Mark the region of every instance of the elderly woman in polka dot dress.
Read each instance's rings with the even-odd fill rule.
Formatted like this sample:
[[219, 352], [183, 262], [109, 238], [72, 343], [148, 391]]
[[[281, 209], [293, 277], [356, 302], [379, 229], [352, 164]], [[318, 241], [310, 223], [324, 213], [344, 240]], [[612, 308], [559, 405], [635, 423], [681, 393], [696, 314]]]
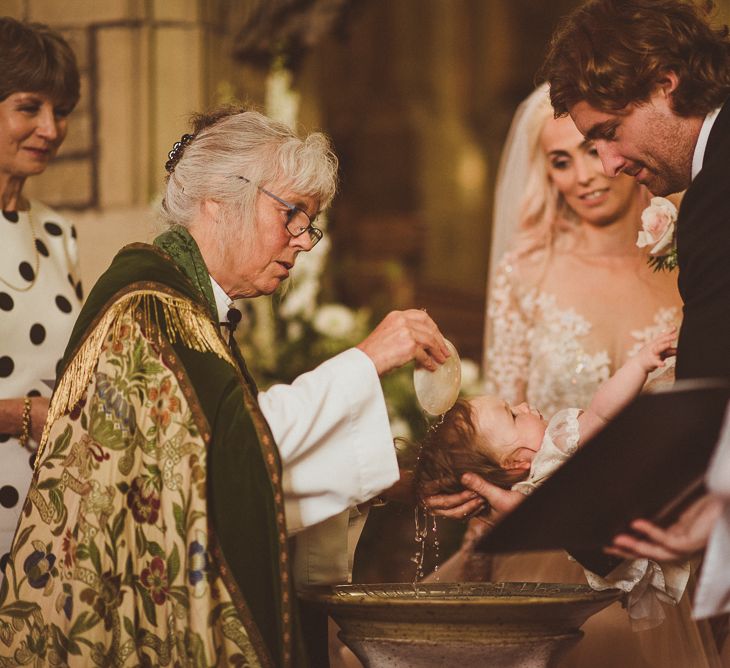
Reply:
[[75, 228], [43, 203], [25, 198], [23, 188], [28, 178], [42, 173], [56, 154], [66, 135], [67, 118], [79, 99], [79, 75], [73, 52], [61, 36], [41, 24], [25, 24], [6, 17], [0, 19], [0, 186], [1, 217], [0, 283], [0, 440], [3, 444], [0, 472], [0, 568], [5, 569], [8, 551], [31, 477], [34, 453], [45, 422], [57, 364], [62, 356], [73, 324], [80, 310], [82, 290], [78, 276]]

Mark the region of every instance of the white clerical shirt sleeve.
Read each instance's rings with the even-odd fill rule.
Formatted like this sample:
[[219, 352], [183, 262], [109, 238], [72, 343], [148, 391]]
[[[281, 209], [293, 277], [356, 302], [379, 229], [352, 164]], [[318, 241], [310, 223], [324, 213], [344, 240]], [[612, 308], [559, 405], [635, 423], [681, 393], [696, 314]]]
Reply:
[[722, 512], [712, 531], [704, 557], [698, 584], [695, 594], [693, 614], [695, 618], [704, 618], [730, 612], [730, 547], [730, 405], [728, 405], [724, 423], [719, 441], [709, 467], [706, 482], [707, 489], [723, 501]]
[[258, 395], [259, 405], [270, 426], [283, 463], [283, 483], [288, 531], [293, 533], [322, 521], [377, 495], [399, 479], [399, 472], [386, 408], [378, 376], [370, 358], [358, 349], [353, 348], [338, 355], [299, 377], [290, 385], [275, 385]]

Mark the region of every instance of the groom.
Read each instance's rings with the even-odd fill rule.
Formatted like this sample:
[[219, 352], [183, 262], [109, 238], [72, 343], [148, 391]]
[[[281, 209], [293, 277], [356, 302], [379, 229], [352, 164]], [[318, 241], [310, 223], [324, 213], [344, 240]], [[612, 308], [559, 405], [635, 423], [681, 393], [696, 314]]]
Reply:
[[[713, 29], [699, 7], [686, 0], [592, 0], [570, 14], [554, 34], [543, 70], [556, 114], [569, 114], [585, 137], [593, 141], [608, 175], [627, 172], [659, 196], [687, 189], [680, 209], [677, 230], [680, 292], [685, 304], [677, 356], [677, 378], [730, 377], [730, 100], [730, 42], [727, 28]], [[714, 526], [714, 542], [730, 525], [730, 504], [723, 509], [719, 497], [706, 496], [689, 508], [676, 524], [664, 530], [640, 519], [632, 525], [644, 538], [625, 534], [616, 538], [611, 553], [624, 557], [685, 558], [705, 545]], [[727, 587], [727, 580], [706, 572], [703, 577], [713, 586]], [[730, 486], [727, 461], [718, 488]]]
[[543, 71], [550, 85], [550, 97], [557, 116], [569, 114], [585, 138], [593, 141], [608, 176], [627, 173], [658, 196], [687, 190], [680, 209], [677, 230], [680, 292], [685, 305], [677, 356], [677, 378], [730, 377], [730, 101], [730, 43], [726, 30], [713, 29], [700, 9], [688, 0], [591, 0], [567, 17], [553, 36]]
[[[551, 100], [558, 115], [570, 114], [583, 134], [594, 142], [607, 174], [613, 176], [623, 171], [633, 176], [656, 196], [687, 190], [679, 212], [677, 239], [680, 290], [684, 303], [684, 319], [680, 334], [676, 372], [678, 378], [730, 377], [730, 100], [730, 41], [725, 31], [711, 28], [706, 17], [692, 2], [679, 0], [591, 0], [565, 18], [553, 37], [542, 72], [550, 85]], [[656, 544], [640, 543], [628, 537], [618, 543], [626, 556], [650, 555], [672, 548], [676, 557], [690, 554], [704, 543], [719, 510], [707, 497], [684, 515], [691, 525], [653, 534]], [[520, 497], [487, 483], [474, 474], [465, 474], [462, 483], [470, 490], [457, 495], [437, 495], [425, 500], [434, 513], [458, 519], [480, 510], [485, 497], [493, 510], [488, 519], [496, 519], [511, 510]]]

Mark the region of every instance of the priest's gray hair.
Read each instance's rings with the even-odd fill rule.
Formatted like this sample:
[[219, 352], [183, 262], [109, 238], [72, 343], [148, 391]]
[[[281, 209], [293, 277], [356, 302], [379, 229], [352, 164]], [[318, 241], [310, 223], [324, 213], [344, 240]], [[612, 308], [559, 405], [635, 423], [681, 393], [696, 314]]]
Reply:
[[310, 196], [318, 201], [320, 212], [329, 205], [336, 191], [338, 162], [328, 138], [318, 131], [301, 137], [286, 124], [273, 120], [258, 112], [237, 107], [225, 107], [193, 117], [193, 137], [180, 153], [168, 176], [162, 208], [163, 219], [170, 225], [179, 224], [188, 228], [206, 199], [219, 202], [225, 222], [223, 236], [229, 237], [237, 227], [252, 228], [259, 186], [269, 190], [274, 183], [279, 190], [290, 190], [302, 196]]

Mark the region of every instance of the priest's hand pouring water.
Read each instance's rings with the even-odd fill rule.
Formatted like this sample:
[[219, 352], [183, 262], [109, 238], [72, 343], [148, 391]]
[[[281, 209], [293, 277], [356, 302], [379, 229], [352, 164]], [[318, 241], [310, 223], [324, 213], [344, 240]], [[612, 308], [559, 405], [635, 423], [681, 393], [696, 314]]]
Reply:
[[383, 375], [412, 361], [419, 365], [434, 372], [450, 355], [445, 339], [434, 322], [424, 310], [411, 309], [403, 311], [394, 311], [388, 314], [365, 340], [356, 347], [371, 358], [379, 375]]

